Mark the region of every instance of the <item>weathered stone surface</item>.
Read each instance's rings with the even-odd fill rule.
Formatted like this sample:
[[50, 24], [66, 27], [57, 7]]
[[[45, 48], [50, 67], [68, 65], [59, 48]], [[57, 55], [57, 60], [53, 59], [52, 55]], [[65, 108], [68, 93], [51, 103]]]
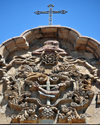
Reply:
[[58, 37], [63, 39], [63, 38], [67, 39], [68, 37], [69, 29], [62, 28], [58, 28]]
[[15, 41], [17, 46], [21, 44], [22, 45], [24, 45], [26, 42], [25, 38], [21, 37], [17, 37], [19, 38], [13, 38]]
[[[0, 112], [6, 115], [0, 115], [6, 123], [24, 123], [22, 124], [29, 123], [61, 123], [59, 124], [68, 123], [94, 123], [95, 116], [99, 115], [97, 108], [99, 109], [100, 101], [99, 97], [100, 95], [99, 91], [100, 85], [100, 68], [99, 64], [100, 60], [99, 61], [100, 53], [100, 46], [98, 42], [91, 38], [86, 37], [82, 37], [78, 32], [70, 28], [58, 26], [43, 26], [29, 30], [22, 33], [20, 37], [16, 37], [6, 41], [1, 45], [0, 56]], [[100, 123], [100, 121], [98, 118], [97, 123]], [[7, 122], [5, 119], [7, 114]], [[91, 122], [88, 116], [90, 116]]]
[[7, 73], [8, 75], [13, 76], [16, 74], [16, 70], [13, 66]]
[[6, 59], [10, 53], [7, 49], [6, 52], [4, 54], [4, 58]]
[[[18, 116], [14, 117], [13, 115], [12, 117], [12, 121], [13, 123], [17, 122], [22, 123], [35, 123], [38, 121], [36, 120], [31, 120], [33, 119], [28, 120], [30, 117], [28, 113], [25, 109], [30, 108], [30, 103], [34, 103], [38, 105], [36, 106], [41, 106], [37, 111], [39, 110], [40, 114], [42, 114], [35, 118], [44, 119], [53, 119], [53, 121], [56, 117], [54, 116], [58, 115], [57, 119], [59, 118], [60, 119], [55, 121], [62, 124], [61, 116], [63, 115], [59, 112], [58, 114], [57, 113], [59, 109], [58, 105], [65, 104], [69, 105], [70, 108], [67, 109], [71, 111], [68, 114], [64, 115], [63, 119], [67, 119], [62, 122], [73, 123], [77, 123], [81, 122], [81, 123], [85, 122], [85, 118], [81, 117], [77, 112], [78, 111], [86, 109], [89, 105], [89, 101], [93, 98], [93, 94], [95, 94], [91, 91], [91, 82], [93, 77], [92, 76], [91, 71], [85, 70], [82, 69], [82, 66], [88, 68], [93, 71], [95, 68], [93, 67], [85, 61], [77, 60], [73, 59], [71, 56], [67, 56], [67, 54], [61, 54], [66, 52], [64, 50], [59, 48], [59, 44], [58, 41], [51, 41], [53, 40], [44, 42], [45, 46], [41, 48], [36, 51], [34, 51], [26, 61], [25, 56], [15, 56], [13, 61], [9, 64], [14, 66], [14, 63], [18, 65], [19, 65], [17, 69], [13, 67], [7, 72], [8, 78], [6, 83], [7, 85], [7, 89], [4, 93], [5, 98], [9, 100], [9, 104], [8, 102], [10, 108], [20, 112]], [[56, 52], [55, 57], [53, 56], [46, 57], [42, 58], [43, 56], [43, 52], [49, 55], [52, 53]], [[35, 62], [34, 68], [31, 64], [29, 67], [27, 64], [31, 61]], [[40, 59], [37, 61], [36, 57], [32, 58], [33, 54], [35, 56], [39, 55]], [[32, 92], [38, 93], [36, 97], [32, 97]], [[18, 119], [21, 112], [26, 113], [20, 116], [21, 117], [20, 122]], [[55, 60], [56, 64], [55, 63], [51, 63], [51, 59]], [[70, 91], [65, 91], [68, 87]], [[79, 67], [74, 64], [82, 65]], [[42, 66], [38, 65], [40, 64], [44, 65]], [[27, 87], [28, 91], [25, 91]], [[37, 112], [33, 114], [37, 115]], [[54, 68], [49, 68], [51, 66]], [[62, 98], [59, 97], [62, 95]], [[57, 58], [57, 62], [55, 59]], [[64, 94], [62, 93], [64, 90]], [[74, 115], [73, 117], [73, 113], [74, 111]], [[77, 120], [80, 119], [79, 121]]]
[[13, 47], [10, 49], [9, 50], [10, 53], [17, 50], [17, 47]]
[[89, 39], [88, 42], [88, 46], [93, 47], [91, 48], [96, 49], [97, 48], [99, 43], [95, 42], [91, 39]]
[[53, 34], [51, 33], [57, 33], [57, 27], [46, 27], [48, 28], [45, 27], [43, 28], [41, 28], [41, 33], [46, 34], [44, 33], [48, 34], [47, 33]]
[[78, 43], [76, 44], [87, 44], [88, 40], [87, 38], [83, 37], [78, 37], [76, 42]]
[[11, 50], [10, 49], [15, 47], [16, 45], [14, 41], [15, 40], [10, 39], [12, 40], [10, 40], [3, 45], [5, 45], [7, 50]]
[[3, 56], [4, 56], [7, 50], [6, 49], [4, 45], [3, 44], [0, 48], [0, 55]]
[[94, 50], [87, 46], [86, 49], [88, 51], [94, 53]]

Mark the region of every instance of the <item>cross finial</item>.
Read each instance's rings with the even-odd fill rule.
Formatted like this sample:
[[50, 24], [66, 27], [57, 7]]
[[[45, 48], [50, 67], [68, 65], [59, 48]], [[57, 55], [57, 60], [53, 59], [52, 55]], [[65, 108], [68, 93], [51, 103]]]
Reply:
[[52, 4], [50, 4], [46, 7], [49, 7], [49, 11], [39, 11], [33, 12], [38, 15], [41, 14], [49, 14], [49, 25], [52, 25], [52, 15], [55, 14], [59, 13], [64, 14], [68, 12], [69, 11], [64, 10], [58, 11], [53, 11], [53, 9], [54, 5]]
[[50, 4], [46, 7], [54, 7], [54, 5], [52, 4]]

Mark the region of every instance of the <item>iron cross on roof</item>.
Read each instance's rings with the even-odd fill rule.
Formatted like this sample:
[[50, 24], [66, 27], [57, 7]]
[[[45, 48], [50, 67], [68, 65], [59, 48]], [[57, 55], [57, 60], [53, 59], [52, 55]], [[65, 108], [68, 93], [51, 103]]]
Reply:
[[39, 11], [33, 12], [38, 15], [41, 14], [49, 14], [49, 25], [52, 25], [52, 14], [58, 14], [59, 13], [64, 14], [68, 12], [69, 11], [64, 10], [58, 11], [53, 11], [53, 9], [54, 5], [50, 4], [46, 7], [49, 7], [49, 11]]

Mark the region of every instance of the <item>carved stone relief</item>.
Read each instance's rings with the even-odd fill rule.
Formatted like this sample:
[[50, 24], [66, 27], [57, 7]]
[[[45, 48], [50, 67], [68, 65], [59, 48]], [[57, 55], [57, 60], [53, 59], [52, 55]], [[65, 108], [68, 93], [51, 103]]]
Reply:
[[[59, 47], [59, 42], [54, 40], [44, 41], [44, 46], [32, 52], [27, 56], [27, 53], [26, 55], [14, 56], [12, 61], [5, 65], [3, 70], [4, 71], [0, 70], [1, 84], [3, 84], [4, 92], [4, 100], [6, 99], [8, 102], [8, 106], [15, 111], [12, 113], [11, 118], [11, 122], [14, 123], [41, 123], [42, 118], [43, 119], [51, 119], [56, 123], [84, 123], [86, 122], [84, 113], [90, 104], [94, 96], [94, 92], [91, 89], [91, 84], [100, 79], [97, 75], [97, 69], [91, 65], [86, 61], [78, 59], [75, 59], [71, 56], [64, 50]], [[1, 63], [3, 64], [3, 62], [1, 59]], [[99, 104], [99, 99], [98, 102]]]

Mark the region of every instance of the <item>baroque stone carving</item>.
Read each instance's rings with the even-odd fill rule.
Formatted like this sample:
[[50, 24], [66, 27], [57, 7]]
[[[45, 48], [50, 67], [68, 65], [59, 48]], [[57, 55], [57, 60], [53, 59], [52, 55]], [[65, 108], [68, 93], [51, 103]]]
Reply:
[[[8, 104], [10, 108], [18, 112], [16, 115], [16, 113], [12, 114], [11, 118], [11, 122], [14, 123], [41, 123], [42, 118], [43, 119], [51, 119], [56, 123], [85, 123], [85, 118], [84, 113], [87, 108], [89, 105], [94, 95], [94, 93], [91, 89], [91, 84], [99, 79], [97, 75], [97, 71], [96, 67], [94, 67], [87, 62], [79, 59], [75, 59], [69, 55], [66, 51], [60, 48], [59, 47], [59, 42], [57, 41], [52, 40], [44, 42], [44, 46], [34, 51], [28, 56], [27, 55], [14, 56], [12, 61], [5, 65], [5, 69], [2, 71], [1, 69], [1, 77], [2, 83], [7, 87], [4, 87], [4, 99], [8, 99]], [[11, 75], [12, 67], [15, 72], [13, 75]], [[85, 69], [85, 73], [80, 69]]]

